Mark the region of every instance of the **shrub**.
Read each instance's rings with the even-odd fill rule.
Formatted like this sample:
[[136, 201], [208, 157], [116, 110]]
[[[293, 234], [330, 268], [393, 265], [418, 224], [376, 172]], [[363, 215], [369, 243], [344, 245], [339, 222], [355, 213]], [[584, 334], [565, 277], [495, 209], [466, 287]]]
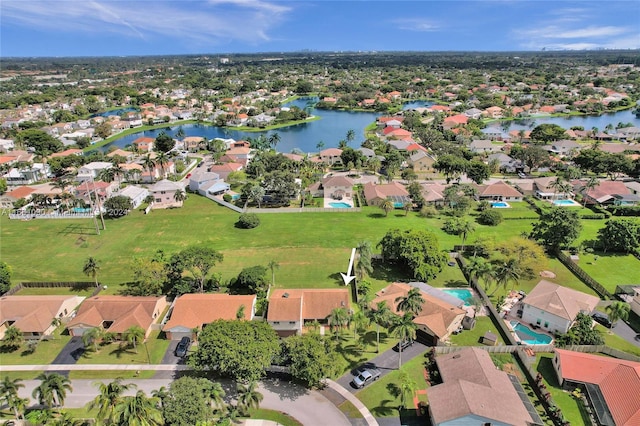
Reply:
[[257, 214], [251, 213], [245, 213], [240, 215], [237, 225], [241, 228], [246, 229], [251, 229], [256, 227], [260, 225], [260, 220]]
[[112, 197], [108, 199], [104, 202], [104, 208], [108, 217], [112, 218], [116, 218], [121, 217], [127, 215], [132, 208], [133, 208], [133, 204], [130, 198], [126, 196], [118, 195], [119, 196]]
[[233, 199], [231, 195], [226, 193], [222, 197], [224, 201], [228, 203], [232, 201]]
[[496, 226], [503, 221], [503, 217], [500, 212], [496, 210], [491, 209], [489, 210], [485, 210], [481, 212], [478, 218], [478, 222], [484, 225], [492, 226]]
[[436, 208], [432, 206], [428, 206], [426, 205], [421, 208], [419, 215], [422, 217], [428, 218], [432, 218], [438, 216], [438, 212]]

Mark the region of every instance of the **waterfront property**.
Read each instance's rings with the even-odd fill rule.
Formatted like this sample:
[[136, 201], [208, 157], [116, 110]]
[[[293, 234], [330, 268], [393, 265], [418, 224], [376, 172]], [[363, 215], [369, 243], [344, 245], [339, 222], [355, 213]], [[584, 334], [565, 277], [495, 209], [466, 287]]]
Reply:
[[596, 307], [600, 300], [598, 297], [577, 291], [542, 279], [533, 289], [516, 307], [518, 316], [527, 324], [533, 324], [548, 332], [555, 333], [566, 333], [574, 322], [578, 313], [590, 314]]
[[466, 348], [459, 351], [436, 357], [436, 363], [443, 383], [427, 388], [426, 392], [429, 402], [429, 413], [432, 425], [500, 425], [529, 426], [533, 424], [543, 424], [527, 397], [517, 379], [512, 380], [505, 372], [498, 370], [487, 352], [477, 348]]

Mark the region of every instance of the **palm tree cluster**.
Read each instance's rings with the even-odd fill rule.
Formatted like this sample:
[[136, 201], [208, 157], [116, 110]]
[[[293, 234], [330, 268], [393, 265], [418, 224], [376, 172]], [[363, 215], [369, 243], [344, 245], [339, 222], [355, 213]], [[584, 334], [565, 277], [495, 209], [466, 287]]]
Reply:
[[122, 395], [127, 391], [136, 388], [135, 384], [123, 384], [122, 379], [118, 378], [108, 384], [97, 382], [96, 385], [99, 390], [99, 394], [86, 406], [90, 410], [97, 410], [96, 419], [100, 424], [123, 426], [127, 425], [138, 426], [157, 426], [164, 425], [164, 420], [161, 409], [161, 398], [155, 395], [148, 397], [143, 391], [138, 390], [134, 396], [126, 396]]
[[492, 261], [479, 257], [473, 257], [466, 266], [467, 273], [470, 285], [473, 280], [483, 280], [485, 283], [485, 291], [488, 291], [495, 283], [495, 287], [489, 296], [493, 296], [500, 288], [506, 289], [509, 283], [513, 283], [513, 286], [517, 285], [523, 272], [520, 263], [519, 259], [515, 258], [500, 259]]

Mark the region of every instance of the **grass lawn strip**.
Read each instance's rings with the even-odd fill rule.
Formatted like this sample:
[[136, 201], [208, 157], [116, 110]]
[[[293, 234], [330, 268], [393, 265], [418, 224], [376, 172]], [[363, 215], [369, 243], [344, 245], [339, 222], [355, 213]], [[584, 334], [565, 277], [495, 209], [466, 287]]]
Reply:
[[460, 333], [456, 335], [451, 335], [449, 339], [454, 346], [476, 346], [481, 345], [480, 340], [487, 331], [491, 332], [498, 337], [498, 345], [502, 345], [504, 343], [498, 331], [492, 322], [490, 317], [486, 316], [476, 316], [476, 326], [471, 330], [464, 330]]
[[[104, 345], [98, 345], [98, 350], [94, 351], [92, 347], [85, 351], [82, 357], [78, 360], [77, 364], [159, 364], [171, 341], [157, 338], [159, 331], [155, 331], [150, 334], [145, 343], [137, 343], [137, 352], [125, 343], [117, 342]], [[145, 344], [147, 348], [145, 351]]]
[[592, 254], [588, 253], [583, 253], [579, 255], [580, 260], [578, 264], [586, 273], [603, 286], [611, 293], [615, 293], [616, 285], [627, 285], [640, 283], [640, 260], [631, 255], [604, 253], [597, 252]]
[[258, 419], [274, 421], [283, 426], [303, 426], [302, 423], [297, 420], [291, 416], [285, 413], [273, 410], [260, 408], [250, 410], [250, 419]]
[[33, 354], [27, 350], [27, 344], [23, 343], [20, 348], [12, 352], [4, 352], [0, 353], [0, 363], [3, 365], [46, 365], [51, 363], [62, 349], [72, 337], [68, 335], [56, 335], [55, 338], [39, 341]]

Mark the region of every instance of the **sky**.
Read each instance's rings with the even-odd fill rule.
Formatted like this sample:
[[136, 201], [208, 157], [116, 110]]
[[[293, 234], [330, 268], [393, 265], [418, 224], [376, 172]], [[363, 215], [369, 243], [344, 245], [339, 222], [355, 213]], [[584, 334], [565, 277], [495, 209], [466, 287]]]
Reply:
[[510, 51], [632, 49], [640, 49], [640, 1], [562, 0], [416, 0], [412, 1], [338, 0], [334, 1], [320, 0], [273, 1], [267, 0], [183, 0], [166, 1], [146, 0], [1, 0], [0, 5], [0, 57], [29, 56], [115, 56], [181, 54], [220, 54], [229, 53], [314, 51]]

